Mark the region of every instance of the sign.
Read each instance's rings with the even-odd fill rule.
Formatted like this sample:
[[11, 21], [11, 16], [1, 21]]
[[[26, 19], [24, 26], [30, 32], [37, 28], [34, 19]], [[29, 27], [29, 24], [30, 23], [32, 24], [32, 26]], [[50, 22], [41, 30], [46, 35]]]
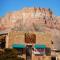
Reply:
[[36, 43], [36, 35], [32, 33], [25, 33], [25, 43]]
[[34, 49], [33, 52], [33, 54], [42, 55], [46, 54], [45, 53], [45, 49]]

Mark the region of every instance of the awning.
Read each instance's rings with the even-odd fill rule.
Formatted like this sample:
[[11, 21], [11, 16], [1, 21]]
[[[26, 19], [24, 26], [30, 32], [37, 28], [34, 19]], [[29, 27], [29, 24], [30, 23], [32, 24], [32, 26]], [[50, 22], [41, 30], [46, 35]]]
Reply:
[[37, 48], [35, 49], [40, 48], [46, 48], [46, 45], [35, 44], [34, 48]]
[[26, 47], [25, 44], [13, 44], [12, 47], [15, 48], [25, 48]]

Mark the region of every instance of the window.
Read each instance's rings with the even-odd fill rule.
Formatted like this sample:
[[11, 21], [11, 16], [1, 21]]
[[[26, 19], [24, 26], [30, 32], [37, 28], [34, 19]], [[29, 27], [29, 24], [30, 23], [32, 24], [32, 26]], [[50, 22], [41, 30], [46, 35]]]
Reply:
[[16, 50], [18, 51], [18, 55], [22, 55], [23, 53], [23, 48], [19, 49], [17, 48]]
[[49, 48], [45, 48], [45, 54], [48, 56], [52, 55], [51, 54], [51, 49]]

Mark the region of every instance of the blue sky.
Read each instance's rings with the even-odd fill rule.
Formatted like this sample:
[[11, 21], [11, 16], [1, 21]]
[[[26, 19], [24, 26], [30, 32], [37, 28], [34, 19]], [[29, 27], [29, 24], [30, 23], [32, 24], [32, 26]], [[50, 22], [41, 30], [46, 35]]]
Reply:
[[0, 16], [4, 16], [6, 13], [14, 11], [20, 10], [25, 7], [37, 7], [46, 8], [50, 8], [56, 16], [60, 16], [60, 0], [0, 0]]

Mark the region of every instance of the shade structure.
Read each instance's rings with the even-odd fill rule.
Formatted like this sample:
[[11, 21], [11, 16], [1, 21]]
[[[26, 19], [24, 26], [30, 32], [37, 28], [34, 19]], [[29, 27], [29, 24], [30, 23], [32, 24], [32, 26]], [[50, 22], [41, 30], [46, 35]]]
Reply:
[[15, 48], [25, 48], [26, 47], [25, 44], [13, 44], [12, 47]]
[[42, 44], [43, 45], [37, 44], [35, 44], [34, 48], [38, 49], [39, 48], [46, 48], [46, 45]]

